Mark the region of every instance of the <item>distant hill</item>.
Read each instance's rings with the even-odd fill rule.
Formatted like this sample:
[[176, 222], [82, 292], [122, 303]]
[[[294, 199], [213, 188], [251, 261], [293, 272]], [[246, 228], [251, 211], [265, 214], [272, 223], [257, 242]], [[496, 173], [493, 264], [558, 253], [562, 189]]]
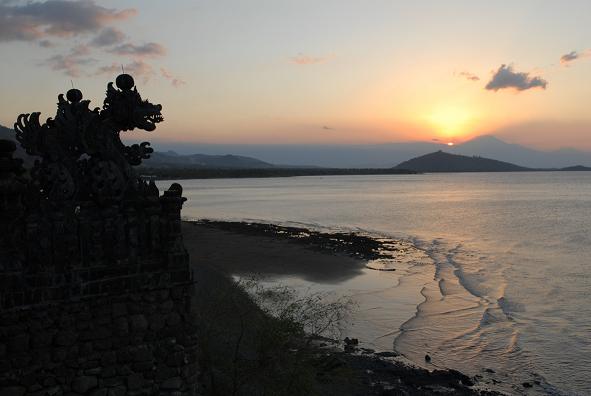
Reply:
[[[195, 150], [201, 154], [180, 154], [174, 151], [156, 152], [142, 164], [145, 168], [198, 170], [205, 169], [233, 170], [238, 169], [250, 170], [279, 169], [305, 169], [342, 169], [358, 174], [363, 169], [410, 169], [420, 172], [466, 172], [489, 171], [555, 170], [572, 171], [591, 171], [591, 153], [568, 149], [547, 152], [534, 150], [523, 146], [507, 143], [493, 136], [481, 136], [462, 144], [451, 147], [433, 142], [397, 143], [378, 145], [346, 145], [340, 146], [314, 145], [186, 145], [181, 149], [185, 153]], [[31, 167], [36, 157], [28, 156], [18, 144], [15, 156], [23, 159], [27, 167]], [[15, 140], [14, 130], [0, 125], [0, 139]], [[170, 143], [158, 142], [156, 147], [163, 149], [171, 148]], [[297, 174], [314, 174], [314, 172], [301, 171]], [[251, 155], [228, 155], [227, 152]], [[318, 170], [318, 174], [325, 174], [326, 170]], [[437, 152], [425, 155], [423, 153], [437, 150]], [[441, 152], [443, 147], [452, 153]], [[226, 150], [218, 155], [214, 152], [220, 150]], [[582, 164], [575, 166], [568, 166], [574, 163]]]
[[419, 172], [502, 172], [525, 171], [530, 169], [509, 163], [491, 159], [473, 156], [473, 157], [448, 153], [440, 151], [432, 153], [411, 159], [403, 162], [396, 166], [395, 169], [407, 169]]
[[[27, 168], [33, 165], [34, 161], [37, 157], [29, 156], [22, 148], [18, 142], [16, 143], [17, 148], [14, 154], [14, 157], [23, 159], [24, 164]], [[15, 134], [14, 130], [0, 125], [0, 139], [11, 140], [16, 142]]]
[[483, 135], [461, 144], [452, 147], [448, 149], [451, 153], [465, 155], [475, 155], [487, 158], [492, 158], [530, 168], [560, 168], [569, 166], [573, 164], [580, 164], [586, 166], [591, 166], [591, 153], [567, 148], [557, 150], [543, 151], [533, 149], [517, 144], [508, 143], [494, 136], [488, 135]]
[[11, 129], [0, 125], [0, 139], [12, 140], [14, 141], [15, 139], [14, 134], [14, 130]]
[[494, 136], [485, 135], [451, 147], [439, 141], [369, 144], [213, 144], [184, 143], [158, 142], [158, 148], [163, 151], [174, 150], [182, 154], [200, 153], [211, 155], [219, 155], [228, 153], [255, 158], [277, 165], [288, 164], [292, 166], [311, 166], [335, 168], [387, 168], [415, 157], [439, 150], [444, 150], [451, 153], [470, 156], [475, 155], [499, 160], [530, 168], [559, 168], [577, 164], [591, 167], [591, 153], [573, 149], [564, 149], [549, 151], [538, 150], [515, 144], [508, 143]]
[[563, 171], [591, 171], [591, 167], [586, 167], [581, 165], [577, 165], [575, 166], [566, 167], [559, 170]]
[[180, 155], [173, 151], [166, 152], [154, 152], [150, 159], [143, 161], [143, 166], [153, 168], [205, 168], [228, 169], [264, 169], [273, 168], [274, 165], [251, 157], [232, 155], [208, 155], [202, 154]]

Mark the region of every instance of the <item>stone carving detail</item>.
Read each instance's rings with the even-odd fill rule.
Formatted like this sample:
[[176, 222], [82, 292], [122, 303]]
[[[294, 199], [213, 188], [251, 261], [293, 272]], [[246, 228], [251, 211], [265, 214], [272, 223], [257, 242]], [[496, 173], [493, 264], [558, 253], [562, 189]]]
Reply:
[[132, 166], [139, 165], [143, 159], [147, 159], [153, 151], [148, 142], [126, 146], [121, 141], [119, 132], [137, 129], [153, 131], [158, 123], [163, 121], [160, 104], [155, 105], [143, 100], [134, 85], [133, 77], [123, 73], [116, 80], [118, 90], [109, 82], [103, 109], [89, 109], [90, 101], [82, 99], [82, 93], [76, 89], [69, 90], [65, 100], [63, 95], [58, 95], [58, 107], [56, 115], [40, 125], [40, 113], [24, 114], [19, 116], [14, 126], [17, 139], [28, 154], [41, 157], [31, 171], [32, 178], [38, 185], [42, 197], [52, 202], [93, 199], [98, 202], [105, 203], [120, 201], [126, 197], [137, 195], [139, 187], [137, 178], [132, 170]]
[[[25, 179], [22, 175], [25, 171], [17, 160], [13, 159], [14, 142], [0, 142], [0, 199], [3, 206], [0, 235], [0, 268], [21, 268], [15, 287], [4, 287], [0, 292], [2, 308], [78, 296], [100, 294], [114, 287], [99, 274], [108, 273], [110, 278], [125, 277], [119, 287], [123, 290], [161, 285], [168, 279], [191, 281], [191, 275], [188, 269], [188, 258], [180, 232], [180, 213], [183, 202], [182, 187], [175, 183], [161, 196], [154, 182], [142, 180], [133, 169], [154, 152], [148, 142], [126, 146], [120, 139], [120, 133], [137, 129], [151, 132], [162, 121], [161, 106], [142, 99], [131, 76], [123, 73], [116, 78], [116, 86], [109, 82], [102, 108], [90, 109], [90, 103], [77, 88], [69, 90], [65, 97], [59, 94], [56, 116], [40, 123], [40, 113], [21, 114], [15, 124], [16, 139], [29, 155], [38, 157]], [[96, 272], [97, 268], [108, 268], [108, 272]]]

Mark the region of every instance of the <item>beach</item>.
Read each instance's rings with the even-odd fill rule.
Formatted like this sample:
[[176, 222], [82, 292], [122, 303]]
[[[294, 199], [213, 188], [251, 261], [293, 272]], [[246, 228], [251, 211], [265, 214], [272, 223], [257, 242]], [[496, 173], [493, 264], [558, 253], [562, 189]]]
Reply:
[[[393, 248], [392, 241], [349, 233], [325, 233], [298, 227], [284, 227], [270, 224], [242, 222], [204, 221], [184, 221], [183, 226], [183, 237], [191, 258], [197, 290], [196, 302], [201, 311], [219, 313], [223, 304], [214, 296], [222, 290], [230, 290], [229, 282], [253, 276], [263, 285], [272, 285], [279, 279], [298, 278], [314, 283], [338, 285], [363, 276], [364, 271], [396, 273], [395, 268], [368, 269], [368, 267], [389, 260]], [[349, 343], [339, 339], [321, 338], [314, 343], [323, 363], [315, 367], [327, 394], [357, 394], [489, 394], [490, 383], [478, 376], [470, 378], [455, 370], [448, 370], [441, 365], [429, 362], [430, 357], [425, 356], [424, 368], [413, 364], [394, 350], [390, 341], [390, 348], [372, 349], [361, 339], [352, 339]], [[232, 300], [235, 306], [228, 312], [256, 310], [247, 300], [246, 295]], [[354, 380], [353, 385], [337, 375], [333, 376], [331, 371], [337, 368], [340, 373], [344, 368]], [[232, 319], [224, 318], [223, 331], [230, 331]], [[232, 292], [224, 291], [222, 295], [226, 296]], [[210, 304], [219, 306], [212, 310]]]

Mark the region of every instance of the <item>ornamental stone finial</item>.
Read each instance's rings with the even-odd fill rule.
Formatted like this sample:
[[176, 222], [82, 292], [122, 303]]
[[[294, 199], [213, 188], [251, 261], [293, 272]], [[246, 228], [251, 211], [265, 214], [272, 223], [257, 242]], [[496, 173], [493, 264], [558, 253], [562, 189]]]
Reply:
[[162, 105], [145, 102], [137, 91], [133, 77], [128, 74], [121, 74], [116, 79], [117, 89], [109, 82], [102, 109], [89, 109], [89, 100], [83, 100], [82, 91], [73, 88], [68, 91], [65, 100], [62, 94], [58, 96], [58, 107], [56, 116], [41, 124], [39, 120], [40, 113], [21, 114], [15, 124], [16, 138], [28, 154], [40, 157], [31, 172], [31, 177], [38, 186], [43, 198], [53, 202], [59, 202], [71, 200], [91, 200], [102, 203], [116, 202], [138, 195], [138, 178], [132, 168], [148, 158], [153, 151], [148, 142], [126, 146], [120, 139], [120, 132], [136, 129], [151, 131], [155, 130], [157, 124], [163, 121], [161, 113]]

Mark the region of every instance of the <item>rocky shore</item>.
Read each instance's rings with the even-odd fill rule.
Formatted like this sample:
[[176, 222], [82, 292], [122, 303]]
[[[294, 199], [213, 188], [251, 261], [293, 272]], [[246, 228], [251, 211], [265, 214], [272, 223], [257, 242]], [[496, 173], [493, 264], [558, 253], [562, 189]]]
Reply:
[[[445, 369], [428, 370], [413, 365], [394, 351], [378, 352], [358, 346], [357, 340], [339, 340], [315, 337], [312, 341], [304, 333], [266, 355], [258, 341], [269, 324], [245, 291], [233, 284], [232, 275], [253, 273], [274, 274], [294, 274], [311, 279], [332, 279], [331, 277], [353, 276], [371, 260], [387, 257], [392, 248], [389, 242], [354, 233], [326, 233], [299, 228], [257, 223], [212, 221], [203, 220], [183, 223], [184, 240], [192, 259], [197, 287], [198, 308], [217, 336], [209, 341], [208, 348], [214, 348], [216, 358], [220, 359], [229, 345], [235, 345], [239, 339], [241, 359], [236, 356], [226, 361], [240, 361], [240, 368], [248, 371], [236, 394], [263, 394], [271, 389], [276, 394], [400, 395], [441, 395], [445, 394], [472, 395], [499, 395], [479, 382], [479, 378], [471, 378], [457, 371]], [[201, 365], [207, 378], [208, 370], [204, 368], [209, 364], [209, 390], [219, 390], [222, 382], [231, 381], [220, 368], [223, 364], [209, 356]], [[270, 384], [257, 376], [270, 377], [266, 370], [271, 370], [277, 380], [285, 382], [284, 374], [291, 371], [298, 372], [298, 378], [305, 378], [309, 386], [302, 388], [297, 386], [272, 388], [278, 384]], [[278, 355], [282, 355], [272, 369], [266, 366], [267, 360], [275, 360]], [[257, 360], [257, 370], [250, 371], [243, 368]]]

